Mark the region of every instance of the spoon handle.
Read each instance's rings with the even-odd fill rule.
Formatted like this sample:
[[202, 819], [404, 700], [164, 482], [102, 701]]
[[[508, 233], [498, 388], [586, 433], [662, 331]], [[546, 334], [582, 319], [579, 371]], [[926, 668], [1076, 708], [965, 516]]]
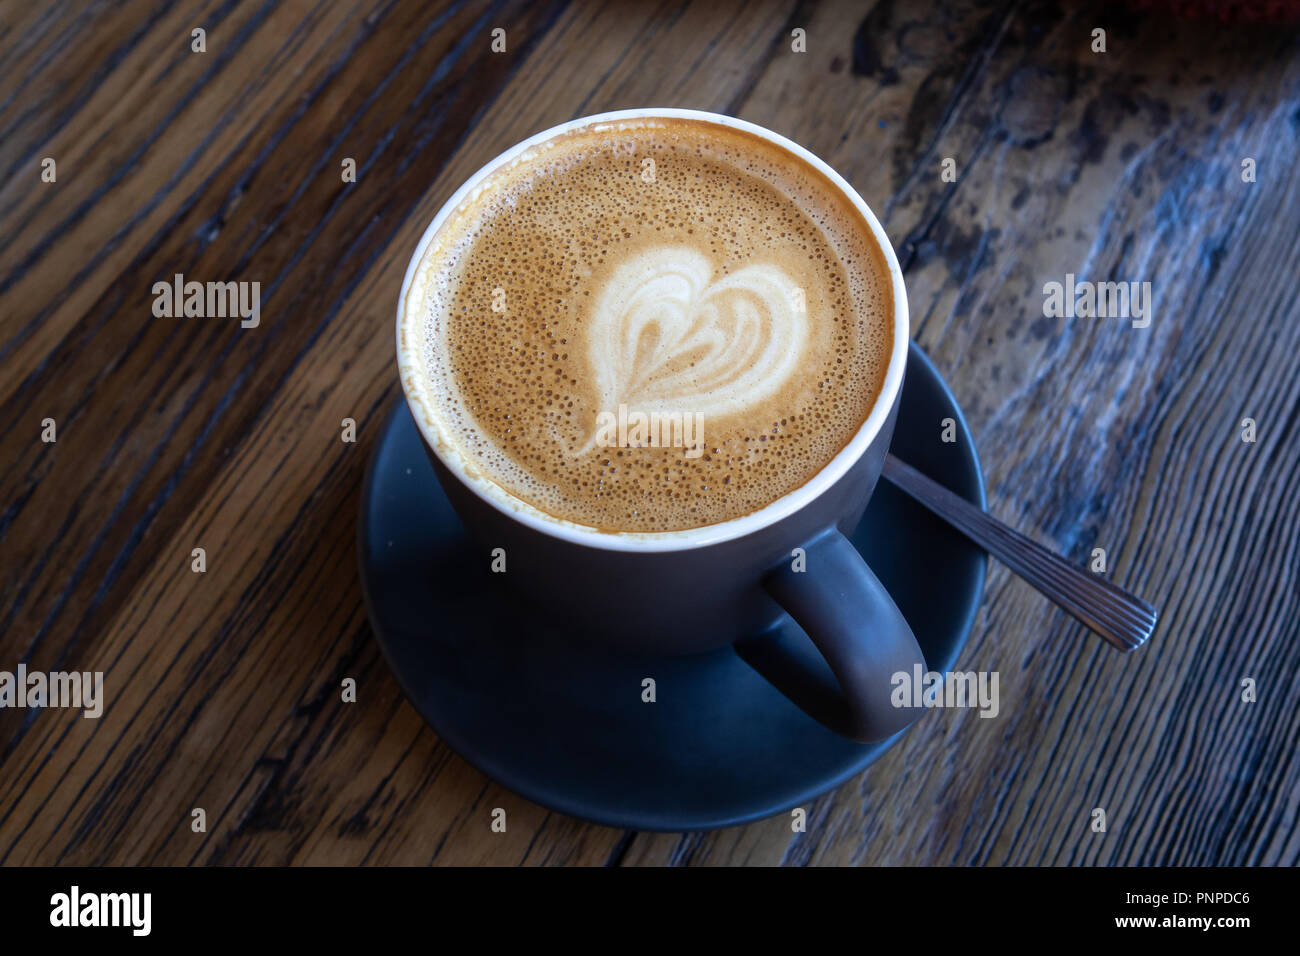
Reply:
[[1158, 612], [1149, 604], [1106, 580], [1084, 571], [1057, 554], [1027, 538], [971, 503], [940, 485], [892, 455], [886, 455], [883, 476], [1008, 566], [1047, 597], [1121, 651], [1132, 651], [1152, 635]]

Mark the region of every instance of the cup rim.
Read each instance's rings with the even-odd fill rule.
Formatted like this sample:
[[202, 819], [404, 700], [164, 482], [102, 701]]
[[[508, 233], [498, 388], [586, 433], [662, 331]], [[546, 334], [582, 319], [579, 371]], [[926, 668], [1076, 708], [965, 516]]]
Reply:
[[[741, 538], [768, 527], [805, 508], [838, 482], [867, 450], [885, 424], [901, 389], [910, 339], [910, 322], [902, 272], [891, 242], [870, 207], [844, 178], [809, 150], [779, 134], [758, 125], [723, 114], [680, 108], [642, 108], [597, 113], [550, 127], [514, 145], [481, 167], [447, 199], [425, 230], [407, 266], [398, 303], [396, 321], [398, 370], [407, 405], [426, 445], [459, 482], [492, 508], [535, 531], [579, 545], [620, 552], [671, 552], [706, 547]], [[823, 175], [860, 212], [884, 258], [889, 272], [893, 302], [894, 339], [883, 385], [869, 414], [848, 443], [807, 482], [755, 511], [729, 520], [695, 528], [662, 532], [605, 531], [553, 516], [515, 496], [472, 468], [451, 439], [444, 435], [422, 380], [419, 352], [421, 336], [410, 317], [421, 310], [406, 309], [415, 275], [428, 247], [445, 222], [488, 177], [526, 151], [570, 131], [600, 124], [653, 118], [698, 120], [751, 133], [785, 150]]]

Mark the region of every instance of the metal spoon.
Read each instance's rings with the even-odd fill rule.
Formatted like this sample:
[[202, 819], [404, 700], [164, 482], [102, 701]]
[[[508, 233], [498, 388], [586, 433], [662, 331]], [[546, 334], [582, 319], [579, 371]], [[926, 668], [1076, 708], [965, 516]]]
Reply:
[[895, 485], [960, 531], [978, 545], [1012, 569], [1047, 597], [1121, 651], [1131, 651], [1145, 642], [1152, 634], [1157, 618], [1157, 611], [1153, 606], [1104, 579], [1084, 571], [1053, 552], [1020, 534], [971, 503], [940, 485], [892, 455], [887, 455], [882, 474]]

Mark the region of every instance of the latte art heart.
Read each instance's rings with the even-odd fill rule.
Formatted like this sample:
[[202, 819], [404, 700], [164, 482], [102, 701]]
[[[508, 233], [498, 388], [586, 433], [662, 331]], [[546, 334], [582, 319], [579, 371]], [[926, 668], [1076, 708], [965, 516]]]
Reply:
[[588, 324], [588, 353], [600, 408], [611, 411], [622, 405], [644, 413], [693, 414], [710, 418], [747, 410], [777, 393], [788, 381], [798, 365], [809, 331], [800, 288], [775, 264], [750, 265], [714, 279], [716, 270], [708, 257], [691, 248], [666, 246], [646, 250], [617, 268], [598, 297]]

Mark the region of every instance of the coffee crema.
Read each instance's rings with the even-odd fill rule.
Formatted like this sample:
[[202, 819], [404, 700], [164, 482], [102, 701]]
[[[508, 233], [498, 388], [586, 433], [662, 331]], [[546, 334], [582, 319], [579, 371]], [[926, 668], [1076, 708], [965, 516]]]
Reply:
[[[848, 443], [867, 418], [883, 386], [894, 337], [892, 289], [886, 260], [858, 209], [819, 172], [780, 146], [748, 132], [701, 120], [649, 117], [595, 124], [557, 135], [494, 171], [448, 217], [426, 249], [407, 293], [408, 329], [420, 342], [421, 377], [441, 435], [467, 463], [468, 470], [548, 515], [607, 532], [666, 532], [712, 525], [757, 511], [809, 481]], [[601, 428], [615, 420], [633, 427]]]

